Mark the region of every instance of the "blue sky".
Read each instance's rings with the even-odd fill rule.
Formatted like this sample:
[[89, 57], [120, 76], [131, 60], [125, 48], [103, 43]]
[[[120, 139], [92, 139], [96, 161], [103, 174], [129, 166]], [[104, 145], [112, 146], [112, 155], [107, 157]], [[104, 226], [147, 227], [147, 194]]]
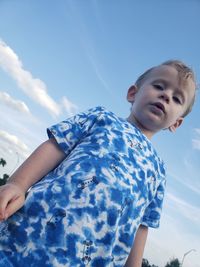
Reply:
[[[113, 111], [120, 116], [126, 118], [129, 114], [130, 107], [126, 100], [126, 92], [129, 87], [143, 71], [168, 59], [176, 58], [185, 61], [195, 70], [198, 82], [200, 78], [200, 64], [199, 55], [200, 39], [199, 35], [200, 23], [199, 17], [200, 1], [194, 0], [149, 0], [106, 0], [70, 0], [50, 1], [0, 0], [0, 156], [6, 159], [8, 164], [1, 172], [11, 173], [42, 141], [46, 140], [46, 127], [66, 118], [77, 112], [98, 105], [102, 105]], [[151, 230], [145, 252], [145, 256], [149, 261], [162, 267], [170, 258], [177, 257], [181, 260], [184, 254], [191, 249], [197, 250], [188, 254], [184, 261], [184, 267], [200, 267], [200, 183], [199, 179], [200, 153], [200, 127], [199, 116], [200, 100], [198, 91], [196, 102], [192, 112], [185, 120], [183, 125], [174, 135], [165, 130], [153, 138], [152, 142], [165, 161], [168, 169], [167, 188], [160, 230]]]

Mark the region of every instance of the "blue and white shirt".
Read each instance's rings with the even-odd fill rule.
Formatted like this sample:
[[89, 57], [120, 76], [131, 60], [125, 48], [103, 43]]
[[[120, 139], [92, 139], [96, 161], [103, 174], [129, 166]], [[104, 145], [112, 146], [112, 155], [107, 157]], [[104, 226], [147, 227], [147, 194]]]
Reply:
[[141, 224], [147, 226], [157, 228], [159, 224], [164, 193], [165, 183], [165, 173], [163, 161], [159, 158], [151, 143], [141, 131], [132, 124], [101, 107], [96, 107], [51, 127], [47, 131], [49, 137], [54, 137], [62, 150], [66, 153], [66, 158], [51, 172], [32, 187], [28, 194], [24, 207], [12, 216], [6, 222], [1, 223], [0, 242], [0, 266], [27, 267], [82, 267], [86, 266], [95, 267], [120, 267], [124, 266], [131, 249], [138, 228]]

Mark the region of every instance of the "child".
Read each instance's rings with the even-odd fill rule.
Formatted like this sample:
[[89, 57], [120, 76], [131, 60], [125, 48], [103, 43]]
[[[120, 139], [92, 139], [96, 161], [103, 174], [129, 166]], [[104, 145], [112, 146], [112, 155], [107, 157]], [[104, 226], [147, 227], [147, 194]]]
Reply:
[[29, 267], [61, 267], [65, 266], [76, 267], [90, 266], [95, 267], [113, 266], [118, 267], [137, 267], [141, 266], [143, 252], [147, 236], [148, 227], [158, 228], [159, 224], [165, 185], [165, 172], [163, 162], [158, 156], [149, 139], [156, 133], [163, 129], [168, 129], [173, 132], [180, 126], [184, 118], [190, 111], [194, 102], [195, 94], [195, 84], [193, 72], [180, 61], [172, 60], [152, 68], [144, 73], [128, 91], [127, 99], [132, 105], [131, 112], [127, 120], [121, 118], [101, 107], [96, 107], [51, 127], [47, 130], [49, 139], [36, 149], [33, 153], [12, 176], [6, 185], [0, 187], [0, 217], [1, 221], [0, 244], [0, 266]]

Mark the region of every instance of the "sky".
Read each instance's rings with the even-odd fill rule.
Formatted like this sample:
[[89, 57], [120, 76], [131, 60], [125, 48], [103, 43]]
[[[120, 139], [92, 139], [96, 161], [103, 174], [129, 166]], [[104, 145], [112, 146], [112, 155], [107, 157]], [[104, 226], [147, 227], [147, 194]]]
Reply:
[[[200, 79], [200, 59], [199, 55], [200, 39], [200, 0], [192, 0], [66, 0], [53, 1], [46, 0], [0, 0], [0, 156], [7, 160], [7, 165], [0, 169], [0, 174], [6, 173], [11, 174], [38, 145], [47, 139], [46, 128], [76, 113], [101, 104], [121, 117], [127, 118], [131, 107], [126, 100], [126, 94], [128, 89], [142, 72], [169, 59], [181, 59], [194, 69], [197, 79], [197, 84]], [[198, 90], [193, 111], [185, 119], [182, 126], [173, 134], [166, 130], [162, 131], [152, 139], [152, 143], [166, 163], [167, 169], [167, 187], [160, 229], [150, 229], [144, 256], [152, 264], [164, 267], [167, 261], [175, 257], [182, 261], [184, 254], [190, 252], [184, 257], [183, 267], [200, 267], [200, 179], [199, 175], [200, 167], [200, 122], [199, 118], [200, 100]]]

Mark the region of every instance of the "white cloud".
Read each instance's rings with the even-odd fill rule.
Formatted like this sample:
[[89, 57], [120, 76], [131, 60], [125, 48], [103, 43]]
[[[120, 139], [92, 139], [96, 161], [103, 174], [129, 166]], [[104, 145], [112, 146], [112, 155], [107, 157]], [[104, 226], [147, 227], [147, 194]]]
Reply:
[[28, 107], [23, 101], [17, 100], [11, 97], [8, 93], [4, 92], [0, 92], [0, 102], [1, 102], [6, 105], [17, 111], [25, 113], [30, 113], [30, 111]]
[[46, 85], [40, 79], [34, 78], [33, 78], [31, 73], [23, 69], [23, 65], [22, 63], [14, 51], [2, 41], [0, 39], [0, 65], [2, 68], [4, 70], [15, 80], [20, 88], [30, 97], [44, 107], [51, 113], [55, 115], [59, 115], [60, 111], [58, 106], [56, 102], [48, 95]]
[[[18, 86], [23, 90], [23, 92], [36, 102], [46, 109], [54, 116], [58, 116], [61, 112], [61, 108], [59, 104], [52, 98], [48, 95], [46, 84], [38, 78], [34, 78], [31, 73], [23, 68], [23, 65], [16, 53], [4, 42], [0, 39], [0, 67], [5, 71], [16, 81]], [[68, 103], [68, 109], [69, 113], [71, 113], [71, 109], [70, 108], [75, 104], [72, 104], [69, 100]]]
[[23, 158], [26, 158], [30, 153], [29, 149], [26, 144], [23, 143], [18, 137], [7, 132], [2, 130], [0, 130], [0, 136], [1, 140], [0, 145], [3, 146], [6, 144], [6, 147], [10, 153], [14, 153], [18, 152]]

